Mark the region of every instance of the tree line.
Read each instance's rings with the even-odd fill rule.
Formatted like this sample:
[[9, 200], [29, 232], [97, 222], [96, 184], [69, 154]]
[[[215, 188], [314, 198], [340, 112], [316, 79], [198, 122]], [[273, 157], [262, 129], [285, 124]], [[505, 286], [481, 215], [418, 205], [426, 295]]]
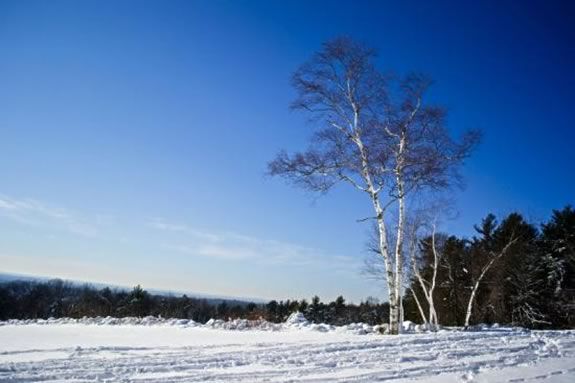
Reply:
[[527, 222], [521, 214], [513, 213], [506, 216], [499, 223], [492, 213], [484, 218], [480, 224], [475, 226], [476, 235], [471, 238], [463, 238], [451, 235], [434, 233], [418, 241], [411, 266], [411, 277], [405, 287], [406, 293], [403, 304], [405, 317], [414, 321], [434, 324], [466, 326], [475, 323], [501, 323], [533, 328], [575, 328], [575, 210], [568, 206], [560, 210], [554, 210], [549, 220], [539, 226]]
[[98, 289], [90, 285], [81, 286], [58, 279], [44, 282], [20, 280], [0, 284], [0, 320], [17, 319], [40, 319], [68, 317], [74, 318], [91, 317], [129, 317], [160, 316], [166, 318], [192, 319], [197, 322], [204, 323], [211, 319], [228, 320], [232, 319], [265, 320], [276, 323], [285, 321], [291, 313], [298, 311], [303, 312], [308, 319], [318, 323], [341, 325], [354, 322], [363, 322], [375, 325], [383, 322], [388, 313], [388, 303], [380, 303], [376, 298], [370, 298], [358, 305], [346, 303], [344, 298], [340, 296], [332, 302], [324, 303], [316, 295], [309, 303], [305, 299], [299, 300], [271, 301], [267, 304], [241, 301], [204, 299], [184, 296], [168, 296], [149, 293], [140, 286], [136, 286], [130, 291], [106, 287]]

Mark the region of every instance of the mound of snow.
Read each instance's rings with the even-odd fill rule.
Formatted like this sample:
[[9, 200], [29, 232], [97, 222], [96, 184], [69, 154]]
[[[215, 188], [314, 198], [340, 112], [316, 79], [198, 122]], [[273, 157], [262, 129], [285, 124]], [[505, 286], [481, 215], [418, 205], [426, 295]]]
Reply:
[[289, 316], [285, 322], [285, 324], [290, 325], [300, 325], [304, 324], [305, 325], [309, 324], [308, 320], [305, 318], [304, 314], [298, 311], [296, 311]]
[[415, 324], [412, 322], [407, 320], [402, 323], [402, 330], [404, 333], [408, 333], [416, 331], [415, 330]]

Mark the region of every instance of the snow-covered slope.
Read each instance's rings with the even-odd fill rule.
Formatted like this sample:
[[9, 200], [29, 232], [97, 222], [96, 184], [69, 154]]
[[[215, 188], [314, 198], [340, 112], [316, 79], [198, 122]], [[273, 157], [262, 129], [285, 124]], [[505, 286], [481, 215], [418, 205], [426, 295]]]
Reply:
[[433, 333], [411, 333], [398, 336], [385, 336], [369, 331], [370, 326], [360, 325], [341, 327], [311, 325], [303, 318], [295, 316], [282, 325], [248, 323], [238, 331], [226, 329], [235, 327], [216, 322], [202, 326], [188, 321], [150, 320], [118, 320], [106, 319], [77, 321], [69, 320], [42, 321], [34, 323], [4, 322], [0, 327], [0, 382], [193, 382], [197, 381], [222, 382], [346, 382], [399, 381], [451, 382], [466, 381], [489, 382], [575, 382], [575, 331], [530, 331], [506, 328], [487, 328], [472, 332], [448, 329]]

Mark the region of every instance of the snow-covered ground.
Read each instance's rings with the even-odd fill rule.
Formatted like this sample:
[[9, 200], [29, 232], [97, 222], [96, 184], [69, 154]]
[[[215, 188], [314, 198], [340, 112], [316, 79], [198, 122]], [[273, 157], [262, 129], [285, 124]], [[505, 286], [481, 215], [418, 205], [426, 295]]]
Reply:
[[414, 331], [398, 336], [378, 335], [371, 326], [359, 325], [340, 327], [312, 325], [297, 315], [283, 325], [238, 321], [234, 324], [216, 321], [203, 325], [188, 321], [145, 319], [105, 319], [0, 322], [0, 382], [228, 382], [371, 382], [375, 381], [466, 382], [575, 382], [575, 331], [530, 331], [500, 327], [486, 328], [472, 332], [448, 329], [433, 333], [418, 333]]

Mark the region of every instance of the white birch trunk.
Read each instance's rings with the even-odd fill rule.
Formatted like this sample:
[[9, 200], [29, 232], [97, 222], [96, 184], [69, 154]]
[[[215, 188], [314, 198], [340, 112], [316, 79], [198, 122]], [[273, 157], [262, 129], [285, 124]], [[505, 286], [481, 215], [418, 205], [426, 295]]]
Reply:
[[[432, 268], [433, 270], [431, 282], [425, 281], [418, 269], [416, 260], [415, 243], [412, 243], [410, 250], [412, 269], [422, 290], [424, 296], [428, 304], [428, 316], [426, 317], [417, 298], [414, 291], [414, 296], [424, 322], [430, 326], [430, 329], [435, 330], [439, 326], [439, 321], [434, 302], [434, 293], [436, 285], [437, 272], [439, 264], [439, 255], [437, 251], [435, 239], [435, 227], [434, 225], [432, 236], [432, 250], [434, 258]], [[416, 237], [412, 241], [416, 242]]]
[[433, 327], [433, 330], [437, 329], [439, 322], [436, 309], [434, 303], [434, 291], [436, 286], [437, 272], [439, 264], [439, 256], [437, 251], [436, 242], [436, 232], [434, 224], [432, 235], [432, 250], [434, 259], [433, 270], [431, 285], [429, 291], [428, 298], [430, 314], [429, 313], [430, 322]]
[[495, 256], [483, 267], [481, 272], [477, 280], [473, 286], [471, 294], [468, 302], [464, 327], [468, 328], [470, 324], [470, 320], [472, 313], [473, 305], [475, 301], [477, 291], [479, 287], [481, 280], [483, 279], [487, 272], [497, 259], [501, 258], [507, 251], [512, 244], [517, 241], [518, 238], [513, 238], [506, 244], [506, 245], [500, 253]]
[[476, 295], [477, 291], [481, 281], [491, 266], [497, 258], [493, 258], [488, 263], [482, 270], [479, 277], [474, 285], [468, 302], [465, 320], [465, 328], [469, 327], [470, 318], [472, 313], [472, 310]]
[[[398, 221], [396, 241], [395, 256], [395, 293], [397, 301], [401, 299], [401, 292], [403, 269], [404, 234], [405, 220], [405, 205], [404, 182], [403, 175], [404, 153], [406, 142], [405, 132], [403, 132], [400, 139], [397, 157], [396, 177], [398, 197]], [[396, 323], [397, 327], [391, 329], [392, 333], [398, 333], [402, 330], [399, 321]], [[398, 307], [397, 317], [402, 316], [399, 312], [400, 308]], [[391, 305], [389, 310], [392, 310]]]
[[374, 184], [369, 167], [368, 157], [360, 135], [360, 131], [358, 126], [359, 114], [355, 104], [350, 99], [352, 107], [354, 111], [354, 116], [352, 129], [354, 142], [358, 148], [361, 160], [361, 174], [366, 186], [366, 191], [370, 196], [375, 211], [378, 231], [378, 238], [379, 252], [384, 259], [384, 263], [386, 268], [386, 277], [388, 288], [390, 311], [389, 326], [390, 330], [390, 334], [399, 334], [399, 295], [397, 292], [396, 280], [390, 257], [386, 226], [384, 218], [384, 212], [379, 197], [379, 191]]
[[[403, 268], [403, 250], [404, 238], [405, 206], [404, 197], [400, 195], [399, 202], [399, 211], [396, 246], [395, 253], [395, 294], [397, 301], [401, 300], [401, 292]], [[401, 316], [400, 307], [397, 307], [397, 312], [398, 320], [395, 324], [398, 326], [390, 328], [392, 333], [398, 333], [402, 330], [399, 321], [399, 317]], [[389, 310], [392, 310], [391, 305]]]
[[424, 324], [428, 324], [428, 320], [423, 309], [415, 291], [416, 290], [411, 289], [414, 299], [418, 308], [419, 313], [422, 319], [422, 323]]

